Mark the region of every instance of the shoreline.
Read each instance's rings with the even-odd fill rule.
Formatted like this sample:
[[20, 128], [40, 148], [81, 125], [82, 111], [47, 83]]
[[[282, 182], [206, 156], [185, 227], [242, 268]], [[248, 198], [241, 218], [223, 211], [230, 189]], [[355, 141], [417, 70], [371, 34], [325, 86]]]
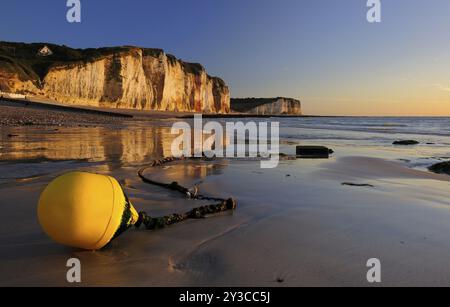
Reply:
[[[261, 115], [237, 113], [220, 114], [185, 112], [127, 109], [123, 109], [89, 106], [85, 105], [65, 104], [41, 97], [37, 97], [22, 99], [4, 97], [0, 97], [0, 108], [4, 106], [6, 102], [10, 104], [7, 106], [21, 108], [30, 107], [51, 112], [58, 112], [58, 111], [76, 114], [83, 114], [88, 115], [113, 117], [126, 120], [138, 120], [142, 121], [160, 119], [193, 119], [196, 114], [201, 114], [204, 119], [230, 119], [234, 118], [239, 119], [247, 119], [288, 118], [377, 118], [448, 118], [449, 116], [393, 116], [344, 115], [289, 115], [285, 114], [271, 115]], [[0, 126], [3, 124], [0, 121]]]
[[23, 101], [18, 102], [16, 101], [0, 100], [0, 127], [28, 127], [32, 126], [53, 127], [86, 126], [111, 125], [121, 124], [125, 121], [133, 119], [133, 117], [93, 110], [89, 110], [60, 106], [49, 106], [45, 104]]
[[338, 116], [301, 115], [289, 115], [285, 114], [273, 115], [261, 115], [237, 113], [220, 114], [184, 112], [148, 110], [128, 109], [118, 109], [101, 107], [78, 105], [74, 105], [64, 104], [44, 98], [37, 97], [21, 99], [2, 97], [0, 99], [0, 107], [2, 106], [1, 101], [11, 103], [11, 106], [24, 107], [32, 106], [32, 107], [50, 111], [56, 111], [71, 112], [81, 114], [85, 114], [116, 117], [127, 119], [166, 119], [170, 118], [187, 119], [192, 119], [197, 114], [201, 114], [205, 118], [213, 119], [216, 118], [327, 118], [340, 117]]
[[43, 109], [51, 111], [58, 111], [73, 112], [77, 113], [97, 115], [114, 117], [125, 118], [133, 118], [133, 115], [116, 112], [86, 108], [77, 105], [71, 106], [62, 104], [52, 103], [48, 103], [36, 100], [22, 99], [16, 99], [10, 98], [0, 97], [0, 101], [5, 101], [13, 104], [17, 104], [19, 108], [20, 107], [27, 107], [29, 106]]

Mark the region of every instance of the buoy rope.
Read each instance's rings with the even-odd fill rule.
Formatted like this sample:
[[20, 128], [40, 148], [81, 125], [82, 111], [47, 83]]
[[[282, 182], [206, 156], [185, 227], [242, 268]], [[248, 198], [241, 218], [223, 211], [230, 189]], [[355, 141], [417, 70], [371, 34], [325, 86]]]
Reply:
[[[178, 192], [191, 199], [199, 200], [214, 201], [220, 203], [198, 207], [184, 213], [176, 213], [161, 217], [153, 218], [145, 212], [139, 212], [139, 218], [135, 225], [136, 229], [143, 225], [144, 225], [146, 229], [151, 230], [159, 229], [190, 219], [199, 219], [204, 218], [208, 215], [215, 214], [236, 209], [237, 205], [233, 198], [223, 199], [224, 198], [211, 197], [198, 194], [198, 190], [195, 186], [194, 189], [189, 189], [181, 185], [177, 182], [165, 183], [153, 180], [145, 176], [144, 173], [148, 168], [162, 166], [168, 163], [176, 161], [184, 161], [188, 159], [184, 157], [179, 158], [170, 157], [157, 160], [155, 160], [148, 166], [142, 168], [138, 171], [138, 175], [143, 182]], [[198, 160], [203, 158], [188, 158], [194, 160]]]

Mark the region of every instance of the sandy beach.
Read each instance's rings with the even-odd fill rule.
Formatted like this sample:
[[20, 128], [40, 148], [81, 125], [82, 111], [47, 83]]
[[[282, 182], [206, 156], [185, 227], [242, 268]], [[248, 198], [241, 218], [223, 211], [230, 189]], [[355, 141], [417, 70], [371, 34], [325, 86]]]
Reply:
[[[138, 169], [156, 158], [170, 155], [170, 145], [173, 137], [170, 133], [171, 120], [113, 120], [91, 115], [53, 113], [47, 116], [51, 122], [46, 126], [1, 125], [0, 174], [1, 215], [0, 232], [0, 286], [66, 286], [66, 259], [76, 257], [82, 261], [82, 286], [369, 286], [366, 278], [368, 258], [379, 258], [382, 263], [382, 286], [450, 285], [448, 261], [450, 254], [450, 203], [449, 176], [433, 174], [413, 162], [445, 156], [447, 146], [394, 147], [370, 141], [363, 143], [349, 138], [325, 137], [331, 130], [294, 130], [288, 122], [282, 132], [281, 152], [293, 155], [297, 144], [321, 144], [334, 148], [335, 154], [328, 160], [283, 160], [276, 169], [263, 170], [258, 162], [234, 159], [218, 159], [213, 161], [177, 162], [148, 171], [147, 176], [166, 182], [177, 181], [187, 186], [198, 185], [203, 194], [235, 198], [239, 203], [235, 212], [188, 222], [158, 231], [129, 230], [101, 251], [91, 252], [64, 247], [53, 242], [44, 234], [37, 221], [36, 208], [39, 196], [45, 186], [55, 177], [70, 170], [81, 170], [110, 175], [118, 179], [136, 208], [157, 216], [182, 211], [199, 205], [198, 201], [189, 200], [171, 192], [143, 183], [137, 176]], [[64, 126], [53, 125], [53, 117], [62, 119]], [[33, 115], [18, 110], [10, 109], [9, 114]], [[362, 187], [342, 185], [346, 183], [371, 185]], [[313, 137], [302, 141], [302, 133]], [[96, 124], [84, 125], [85, 116], [89, 122]], [[14, 107], [2, 106], [3, 111]]]

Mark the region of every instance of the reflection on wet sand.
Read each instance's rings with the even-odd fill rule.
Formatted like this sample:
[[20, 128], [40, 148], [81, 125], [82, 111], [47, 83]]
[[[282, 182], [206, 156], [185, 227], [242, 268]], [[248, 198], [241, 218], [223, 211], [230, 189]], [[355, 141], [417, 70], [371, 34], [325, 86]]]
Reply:
[[[162, 157], [172, 156], [171, 150], [172, 142], [177, 135], [172, 135], [169, 127], [155, 125], [151, 126], [143, 126], [138, 124], [118, 128], [104, 127], [61, 127], [57, 129], [46, 127], [3, 128], [0, 134], [0, 167], [2, 171], [0, 177], [0, 185], [10, 185], [37, 179], [45, 175], [55, 174], [65, 171], [83, 168], [92, 171], [109, 174], [123, 167], [141, 165]], [[190, 164], [184, 167], [180, 165], [161, 172], [176, 180], [181, 181], [186, 178], [202, 178], [211, 173], [210, 166], [202, 166]], [[178, 173], [172, 173], [176, 168]]]
[[176, 181], [177, 182], [188, 186], [201, 183], [202, 179], [212, 175], [219, 175], [223, 173], [223, 171], [229, 164], [228, 160], [222, 159], [221, 160], [211, 161], [199, 161], [195, 160], [179, 162], [174, 162], [163, 167], [155, 168], [149, 168], [143, 173], [155, 180], [168, 183]]
[[56, 161], [73, 160], [87, 160], [91, 162], [102, 162], [122, 164], [145, 162], [152, 158], [170, 155], [170, 148], [173, 137], [170, 133], [170, 129], [162, 127], [144, 127], [121, 129], [110, 129], [103, 127], [94, 127], [92, 128], [63, 128], [57, 129], [42, 128], [42, 130], [18, 128], [2, 132], [0, 136], [0, 161], [28, 161], [32, 160], [39, 161], [52, 160]]
[[[171, 156], [171, 150], [172, 142], [177, 135], [171, 135], [171, 128], [158, 126], [130, 126], [121, 128], [95, 127], [66, 127], [57, 129], [49, 128], [29, 128], [28, 127], [3, 129], [0, 134], [0, 162], [26, 162], [84, 160], [91, 162], [103, 162], [120, 166], [126, 164], [141, 163], [156, 158]], [[225, 135], [223, 139], [218, 145], [221, 149], [227, 143]], [[205, 141], [208, 136], [204, 136]]]

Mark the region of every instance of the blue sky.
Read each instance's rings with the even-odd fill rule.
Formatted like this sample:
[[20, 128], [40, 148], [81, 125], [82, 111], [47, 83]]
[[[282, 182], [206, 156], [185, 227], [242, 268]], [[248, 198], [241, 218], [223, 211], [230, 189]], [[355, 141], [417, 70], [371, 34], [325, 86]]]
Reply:
[[450, 115], [450, 0], [382, 0], [382, 23], [372, 25], [366, 21], [366, 0], [160, 0], [82, 0], [82, 24], [69, 24], [66, 20], [66, 0], [2, 0], [0, 15], [0, 40], [32, 42], [49, 42], [68, 45], [76, 48], [122, 45], [132, 45], [160, 48], [184, 60], [203, 63], [210, 74], [222, 77], [230, 87], [233, 97], [249, 97], [287, 96], [301, 99], [306, 112], [312, 114], [407, 115]]

